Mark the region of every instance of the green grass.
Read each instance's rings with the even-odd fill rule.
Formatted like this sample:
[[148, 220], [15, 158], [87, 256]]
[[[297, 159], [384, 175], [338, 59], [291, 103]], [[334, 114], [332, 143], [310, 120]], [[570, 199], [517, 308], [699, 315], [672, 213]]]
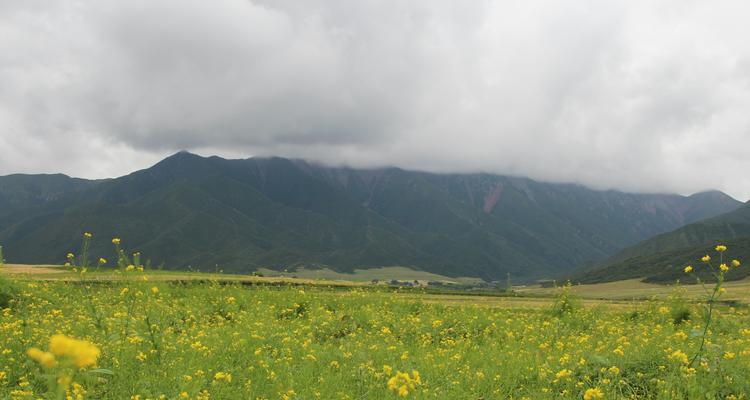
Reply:
[[[744, 309], [732, 311], [725, 307], [713, 330], [705, 367], [687, 368], [679, 356], [695, 352], [698, 343], [690, 335], [702, 322], [698, 309], [692, 305], [691, 320], [676, 326], [662, 309], [671, 305], [660, 301], [620, 302], [591, 301], [588, 305], [556, 316], [548, 311], [553, 298], [512, 298], [422, 293], [414, 290], [381, 291], [360, 287], [334, 289], [323, 286], [247, 286], [198, 280], [158, 280], [164, 272], [126, 274], [118, 280], [66, 281], [13, 277], [22, 294], [0, 317], [0, 348], [4, 349], [0, 398], [45, 398], [56, 399], [47, 377], [68, 374], [93, 399], [178, 399], [183, 392], [190, 399], [282, 398], [293, 399], [383, 399], [399, 397], [387, 384], [398, 372], [419, 373], [421, 383], [407, 387], [409, 399], [524, 398], [535, 399], [582, 398], [587, 390], [599, 389], [609, 398], [720, 398], [750, 392], [749, 319]], [[89, 341], [102, 350], [97, 365], [78, 371], [42, 367], [24, 354], [31, 346], [46, 350], [50, 337], [57, 332]], [[231, 374], [231, 381], [216, 378], [218, 373]]]

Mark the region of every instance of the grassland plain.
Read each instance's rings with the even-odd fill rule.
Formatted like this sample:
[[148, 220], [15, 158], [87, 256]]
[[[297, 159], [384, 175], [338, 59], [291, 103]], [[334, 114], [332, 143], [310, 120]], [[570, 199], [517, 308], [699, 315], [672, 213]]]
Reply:
[[0, 315], [0, 399], [381, 399], [385, 398], [484, 399], [520, 399], [677, 398], [742, 399], [750, 392], [750, 320], [745, 307], [719, 307], [707, 332], [705, 347], [701, 345], [705, 324], [702, 304], [687, 301], [682, 290], [663, 300], [630, 302], [627, 308], [614, 308], [603, 304], [580, 308], [570, 287], [534, 307], [473, 306], [472, 302], [443, 301], [440, 296], [407, 292], [395, 295], [358, 286], [334, 289], [324, 286], [249, 286], [229, 281], [167, 281], [145, 271], [136, 258], [126, 257], [119, 246], [115, 280], [82, 266], [74, 267], [79, 280], [40, 280], [16, 275], [2, 283], [13, 296]]

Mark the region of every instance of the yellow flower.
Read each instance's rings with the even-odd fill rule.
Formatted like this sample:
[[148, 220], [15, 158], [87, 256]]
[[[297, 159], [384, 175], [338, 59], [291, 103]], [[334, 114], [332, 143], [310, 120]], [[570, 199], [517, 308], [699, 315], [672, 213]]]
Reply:
[[736, 268], [740, 266], [741, 265], [740, 261], [739, 261], [735, 259], [731, 261], [732, 266]]
[[232, 381], [232, 376], [230, 373], [218, 372], [214, 374], [214, 381], [216, 382], [223, 381], [228, 383]]
[[688, 355], [683, 352], [679, 350], [677, 350], [668, 356], [669, 359], [681, 362], [683, 364], [688, 364]]
[[151, 288], [151, 292], [154, 294], [158, 294], [159, 290], [158, 287], [155, 286]]
[[46, 368], [52, 368], [57, 365], [57, 362], [54, 355], [49, 352], [45, 352], [37, 348], [30, 348], [27, 352], [28, 356], [32, 359], [38, 362], [38, 363]]
[[604, 397], [604, 394], [601, 389], [597, 388], [590, 388], [585, 391], [584, 396], [583, 395], [584, 400], [590, 400], [599, 399]]
[[107, 260], [104, 258], [100, 258], [99, 260], [99, 264], [103, 265], [107, 263]]
[[388, 382], [388, 389], [396, 393], [401, 397], [406, 397], [410, 391], [415, 389], [419, 385], [421, 384], [421, 378], [418, 371], [414, 370], [410, 377], [409, 373], [397, 371], [396, 375], [390, 378]]
[[119, 245], [121, 241], [121, 239], [119, 238], [114, 238], [113, 237], [112, 242], [115, 245]]
[[701, 258], [701, 261], [705, 263], [706, 263], [710, 262], [711, 258], [709, 255], [706, 255]]
[[73, 364], [79, 368], [83, 368], [95, 364], [100, 354], [100, 350], [93, 344], [83, 340], [74, 339], [61, 334], [57, 334], [50, 337], [49, 349], [52, 354], [61, 357], [65, 357], [72, 361]]
[[730, 269], [729, 268], [726, 263], [722, 263], [719, 268], [722, 272], [726, 272]]
[[89, 238], [91, 238], [93, 235], [89, 232], [85, 232], [84, 235], [84, 237]]
[[727, 247], [724, 245], [717, 245], [715, 248], [716, 251], [719, 252], [723, 252], [727, 250]]
[[693, 271], [693, 267], [689, 265], [685, 267], [684, 270], [685, 273], [689, 273]]
[[563, 369], [556, 373], [556, 379], [562, 379], [571, 376], [572, 372], [571, 370], [567, 369]]
[[73, 253], [68, 253], [66, 257], [69, 259], [73, 259], [75, 257]]

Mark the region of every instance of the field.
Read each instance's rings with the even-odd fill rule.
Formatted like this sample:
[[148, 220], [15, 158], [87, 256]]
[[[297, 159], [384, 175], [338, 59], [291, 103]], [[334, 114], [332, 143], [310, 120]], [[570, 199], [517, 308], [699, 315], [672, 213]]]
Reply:
[[427, 399], [668, 399], [679, 398], [742, 399], [750, 392], [750, 319], [746, 305], [748, 281], [725, 283], [727, 303], [716, 304], [701, 347], [707, 314], [701, 286], [667, 287], [633, 281], [552, 289], [536, 287], [516, 288], [516, 295], [480, 293], [445, 293], [413, 288], [390, 289], [360, 282], [146, 271], [134, 259], [115, 268], [84, 272], [76, 268], [4, 266], [0, 285], [8, 295], [0, 318], [0, 399], [371, 399], [404, 398]]

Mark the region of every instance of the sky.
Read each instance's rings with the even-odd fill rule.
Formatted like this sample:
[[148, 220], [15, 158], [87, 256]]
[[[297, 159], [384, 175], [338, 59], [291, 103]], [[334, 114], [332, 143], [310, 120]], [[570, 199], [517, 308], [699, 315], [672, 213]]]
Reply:
[[61, 173], [86, 178], [115, 177], [146, 167], [179, 150], [235, 158], [276, 155], [358, 167], [394, 166], [436, 172], [485, 172], [523, 176], [543, 181], [580, 183], [598, 189], [686, 194], [709, 189], [719, 189], [745, 202], [750, 196], [750, 70], [750, 3], [742, 1], [578, 0], [573, 1], [317, 0], [27, 0], [0, 2], [0, 173]]

